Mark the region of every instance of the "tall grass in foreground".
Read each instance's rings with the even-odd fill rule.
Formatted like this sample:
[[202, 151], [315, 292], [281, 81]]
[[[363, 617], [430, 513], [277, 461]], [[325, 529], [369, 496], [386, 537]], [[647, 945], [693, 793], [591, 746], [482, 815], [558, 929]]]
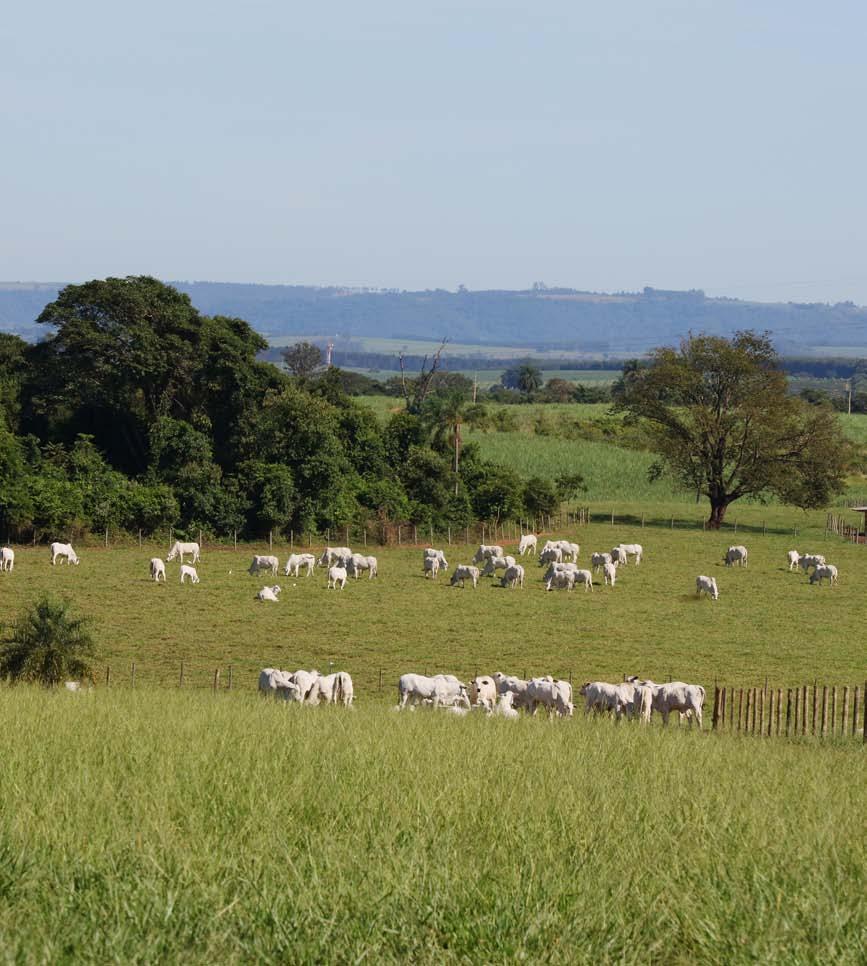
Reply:
[[56, 694], [23, 688], [0, 690], [0, 942], [7, 961], [155, 961], [500, 962], [522, 959], [550, 962], [864, 962], [867, 925], [865, 895], [867, 772], [861, 743], [747, 740], [599, 721], [491, 720], [363, 708], [353, 711], [293, 708], [247, 696], [159, 692]]

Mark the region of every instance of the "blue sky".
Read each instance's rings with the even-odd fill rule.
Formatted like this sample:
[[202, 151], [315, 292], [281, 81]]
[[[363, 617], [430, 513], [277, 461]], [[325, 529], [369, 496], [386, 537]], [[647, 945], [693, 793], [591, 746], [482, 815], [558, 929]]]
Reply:
[[867, 206], [864, 115], [867, 6], [856, 2], [701, 0], [515, 3], [510, 0], [288, 4], [284, 2], [51, 2], [5, 11], [0, 54], [0, 121], [3, 126], [0, 279], [65, 281], [146, 272], [163, 278], [425, 288], [523, 288], [536, 281], [596, 290], [697, 287], [742, 298], [867, 302]]

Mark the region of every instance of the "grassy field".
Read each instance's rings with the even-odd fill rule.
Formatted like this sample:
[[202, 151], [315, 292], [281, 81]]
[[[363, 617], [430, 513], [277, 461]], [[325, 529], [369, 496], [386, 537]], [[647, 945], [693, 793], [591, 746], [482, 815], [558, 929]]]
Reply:
[[352, 711], [294, 708], [242, 694], [209, 695], [147, 690], [73, 695], [20, 688], [0, 690], [0, 895], [0, 941], [6, 962], [415, 962], [419, 963], [584, 962], [810, 962], [863, 963], [867, 930], [867, 839], [862, 819], [867, 802], [867, 769], [859, 742], [765, 741], [613, 725], [606, 721], [491, 720], [424, 713], [398, 715], [370, 705]]
[[[507, 591], [485, 579], [476, 591], [449, 587], [447, 579], [424, 580], [417, 548], [368, 548], [380, 558], [380, 578], [352, 581], [343, 592], [327, 591], [322, 567], [311, 578], [277, 578], [285, 593], [276, 606], [254, 601], [255, 591], [274, 580], [245, 573], [252, 552], [267, 552], [266, 547], [227, 549], [206, 547], [199, 567], [200, 585], [179, 585], [177, 564], [170, 564], [168, 585], [155, 585], [147, 578], [147, 561], [165, 547], [80, 549], [80, 567], [50, 566], [46, 548], [18, 548], [15, 571], [0, 577], [0, 619], [5, 620], [43, 589], [68, 596], [82, 613], [93, 615], [103, 664], [111, 664], [116, 682], [128, 681], [130, 664], [135, 661], [139, 684], [176, 684], [183, 659], [187, 684], [206, 686], [218, 666], [224, 683], [231, 664], [236, 688], [255, 689], [256, 672], [263, 666], [348, 669], [365, 698], [393, 701], [396, 678], [406, 670], [451, 671], [465, 677], [480, 672], [550, 673], [582, 679], [619, 679], [624, 672], [704, 683], [757, 684], [766, 678], [780, 686], [809, 682], [861, 684], [866, 668], [863, 629], [867, 620], [867, 548], [824, 537], [821, 514], [803, 515], [779, 508], [743, 507], [738, 514], [739, 533], [711, 534], [694, 529], [701, 507], [690, 522], [681, 504], [660, 504], [644, 529], [637, 523], [599, 521], [570, 531], [582, 547], [581, 559], [620, 542], [641, 542], [647, 550], [644, 564], [623, 570], [615, 589], [598, 587], [594, 593], [544, 592], [537, 564], [528, 558], [525, 590]], [[801, 574], [785, 571], [786, 551], [792, 547], [824, 553], [841, 571], [838, 586], [810, 586]], [[694, 582], [697, 573], [717, 576], [722, 596], [717, 603], [695, 600]], [[743, 570], [722, 567], [723, 552], [732, 542], [748, 544], [751, 565]], [[469, 561], [473, 549], [461, 543], [447, 548], [450, 565]], [[764, 520], [769, 531], [797, 525], [800, 532], [760, 532]], [[621, 521], [626, 510], [641, 513], [641, 504], [617, 508]], [[377, 692], [381, 668], [386, 691]], [[671, 531], [669, 511], [680, 521]], [[283, 561], [288, 548], [274, 547]]]

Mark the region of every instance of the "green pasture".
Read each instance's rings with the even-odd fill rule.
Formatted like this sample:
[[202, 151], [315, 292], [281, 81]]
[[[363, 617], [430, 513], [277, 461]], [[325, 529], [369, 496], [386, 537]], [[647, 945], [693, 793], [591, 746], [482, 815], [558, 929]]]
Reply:
[[5, 962], [334, 963], [644, 963], [865, 962], [867, 769], [860, 740], [766, 740], [576, 719], [508, 721], [425, 712], [399, 714], [362, 698], [357, 709], [302, 708], [259, 699], [252, 693], [213, 694], [144, 689], [52, 694], [22, 687], [0, 689], [0, 942]]
[[[165, 547], [82, 547], [80, 567], [49, 566], [47, 548], [17, 548], [15, 571], [0, 575], [0, 620], [8, 620], [21, 605], [45, 590], [69, 597], [80, 612], [92, 616], [101, 654], [100, 679], [109, 664], [115, 684], [128, 684], [133, 661], [139, 685], [177, 685], [183, 660], [186, 686], [207, 686], [218, 667], [225, 686], [231, 665], [234, 687], [253, 691], [258, 670], [265, 666], [349, 670], [363, 701], [394, 701], [397, 676], [408, 670], [452, 672], [464, 677], [497, 670], [525, 675], [550, 673], [575, 679], [620, 679], [624, 673], [720, 684], [786, 686], [806, 683], [857, 684], [866, 677], [867, 549], [824, 535], [822, 513], [799, 514], [782, 508], [744, 507], [731, 517], [739, 529], [707, 534], [700, 529], [701, 508], [665, 503], [651, 508], [625, 504], [616, 508], [612, 527], [608, 507], [595, 507], [592, 524], [558, 531], [581, 544], [581, 561], [620, 542], [639, 542], [647, 549], [644, 563], [622, 569], [616, 587], [545, 593], [537, 563], [526, 557], [527, 580], [524, 590], [503, 590], [489, 577], [475, 590], [449, 587], [449, 571], [434, 581], [422, 577], [420, 547], [366, 548], [379, 558], [380, 577], [349, 582], [344, 591], [327, 590], [324, 567], [307, 579], [247, 575], [252, 552], [267, 552], [267, 547], [224, 548], [205, 546], [198, 568], [200, 585], [179, 585], [177, 562], [168, 565], [168, 584], [154, 585], [148, 578], [148, 558], [165, 553]], [[821, 552], [841, 570], [838, 586], [810, 586], [803, 574], [786, 571], [786, 550]], [[473, 549], [462, 532], [434, 535], [434, 544], [444, 546], [450, 565], [470, 562]], [[694, 584], [697, 574], [717, 576], [722, 597], [716, 602], [695, 599]], [[731, 543], [745, 543], [750, 549], [750, 567], [729, 569], [721, 561]], [[285, 589], [278, 605], [253, 600], [260, 586], [276, 582]], [[289, 547], [274, 546], [282, 565]], [[512, 552], [517, 541], [501, 540]]]

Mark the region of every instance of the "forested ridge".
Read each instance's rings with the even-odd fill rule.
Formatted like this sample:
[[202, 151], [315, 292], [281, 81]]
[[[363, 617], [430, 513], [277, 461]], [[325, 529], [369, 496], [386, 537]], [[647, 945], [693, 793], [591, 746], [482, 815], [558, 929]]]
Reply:
[[314, 377], [294, 377], [258, 357], [266, 343], [244, 319], [199, 313], [187, 295], [148, 276], [67, 285], [38, 317], [45, 337], [34, 344], [9, 334], [0, 334], [0, 533], [18, 538], [107, 528], [149, 532], [171, 525], [183, 531], [260, 536], [268, 532], [318, 530], [344, 525], [410, 521], [459, 526], [471, 521], [552, 509], [578, 482], [523, 481], [512, 470], [481, 459], [474, 445], [461, 446], [460, 431], [467, 401], [448, 384], [418, 394], [383, 426], [371, 411], [346, 394], [339, 369], [330, 369]]
[[[655, 289], [611, 294], [536, 286], [525, 291], [445, 291], [356, 290], [348, 288], [201, 282], [176, 282], [173, 287], [187, 294], [202, 314], [242, 317], [265, 336], [339, 334], [342, 338], [365, 337], [408, 339], [448, 338], [454, 342], [579, 350], [590, 353], [637, 353], [679, 339], [691, 330], [726, 336], [743, 329], [772, 330], [778, 350], [785, 355], [802, 355], [814, 346], [858, 347], [867, 336], [867, 310], [852, 303], [765, 303], [727, 298], [708, 298], [703, 291], [672, 291]], [[0, 329], [34, 337], [37, 333], [34, 321], [45, 305], [57, 297], [61, 285], [0, 284]]]

